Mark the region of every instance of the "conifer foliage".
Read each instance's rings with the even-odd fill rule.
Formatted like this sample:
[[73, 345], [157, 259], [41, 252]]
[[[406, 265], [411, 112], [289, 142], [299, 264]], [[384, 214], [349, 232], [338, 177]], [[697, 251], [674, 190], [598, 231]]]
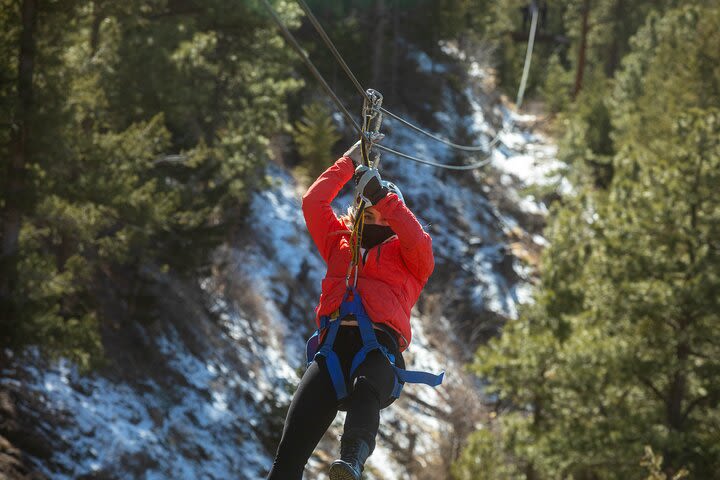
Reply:
[[[146, 316], [147, 287], [158, 272], [198, 273], [208, 262], [208, 254], [239, 222], [250, 192], [262, 184], [261, 166], [266, 162], [269, 137], [285, 127], [285, 96], [302, 85], [292, 74], [295, 61], [256, 2], [209, 1], [41, 2], [34, 0], [4, 0], [0, 11], [1, 115], [5, 122], [0, 139], [0, 155], [3, 159], [0, 189], [2, 252], [0, 343], [3, 347], [38, 344], [88, 365], [100, 357], [99, 325], [109, 317], [108, 304], [123, 306], [114, 321]], [[297, 26], [298, 10], [279, 0], [277, 4], [287, 22]]]
[[294, 125], [293, 136], [303, 163], [297, 168], [307, 181], [315, 178], [327, 168], [327, 159], [333, 156], [333, 147], [341, 137], [335, 126], [328, 110], [321, 103], [312, 103], [303, 106], [303, 115]]
[[[545, 252], [535, 304], [507, 324], [501, 336], [479, 350], [473, 369], [490, 382], [489, 390], [496, 394], [498, 419], [491, 432], [477, 432], [467, 450], [480, 452], [471, 458], [491, 459], [489, 467], [465, 457], [456, 466], [456, 479], [513, 478], [539, 479], [716, 478], [720, 468], [720, 386], [716, 380], [720, 371], [720, 249], [720, 84], [720, 7], [707, 1], [649, 13], [612, 78], [585, 84], [587, 89], [568, 109], [566, 125], [584, 134], [565, 142], [560, 155], [576, 164], [576, 192], [555, 206], [547, 232], [552, 245]], [[607, 116], [607, 141], [592, 135], [598, 113]], [[600, 182], [597, 167], [602, 163], [608, 166]], [[513, 466], [499, 471], [496, 464]]]

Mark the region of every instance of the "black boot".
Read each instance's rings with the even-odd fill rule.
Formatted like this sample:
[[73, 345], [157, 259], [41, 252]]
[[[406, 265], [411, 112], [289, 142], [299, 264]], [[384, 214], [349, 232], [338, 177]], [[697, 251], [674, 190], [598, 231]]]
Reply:
[[364, 468], [364, 464], [371, 452], [370, 446], [364, 441], [358, 438], [345, 439], [344, 436], [341, 442], [341, 458], [332, 463], [329, 472], [329, 476], [330, 480], [360, 480], [362, 472]]

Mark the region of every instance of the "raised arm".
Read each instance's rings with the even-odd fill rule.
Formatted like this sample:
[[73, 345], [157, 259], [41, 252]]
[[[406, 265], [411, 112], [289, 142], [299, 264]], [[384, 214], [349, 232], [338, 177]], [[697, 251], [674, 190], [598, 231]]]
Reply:
[[395, 193], [389, 193], [374, 206], [397, 235], [401, 246], [401, 254], [404, 262], [414, 275], [423, 282], [427, 281], [434, 268], [434, 258], [432, 250], [432, 239], [424, 230], [414, 215]]
[[353, 161], [348, 156], [343, 156], [318, 177], [316, 181], [309, 187], [302, 199], [302, 208], [307, 227], [323, 259], [327, 262], [333, 245], [339, 241], [339, 236], [330, 234], [348, 229], [332, 210], [331, 203], [346, 182], [352, 178], [354, 171]]

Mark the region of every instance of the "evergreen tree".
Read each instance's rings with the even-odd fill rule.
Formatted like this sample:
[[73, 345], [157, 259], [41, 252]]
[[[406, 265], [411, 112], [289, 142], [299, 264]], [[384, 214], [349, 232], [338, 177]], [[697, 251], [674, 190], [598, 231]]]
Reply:
[[[626, 479], [648, 475], [641, 463], [647, 445], [663, 457], [662, 475], [678, 478], [686, 468], [693, 480], [715, 478], [720, 468], [717, 421], [720, 416], [720, 392], [716, 380], [720, 367], [719, 307], [720, 273], [720, 196], [716, 188], [720, 179], [720, 51], [720, 7], [699, 2], [661, 15], [652, 14], [631, 43], [632, 47], [616, 77], [613, 97], [586, 106], [602, 105], [610, 119], [606, 128], [614, 148], [602, 153], [589, 125], [575, 143], [578, 154], [609, 158], [614, 174], [600, 189], [592, 172], [579, 173], [575, 193], [556, 206], [548, 235], [551, 241], [542, 263], [542, 286], [536, 291], [536, 304], [525, 309], [518, 320], [508, 322], [501, 336], [479, 350], [475, 370], [490, 381], [490, 390], [498, 395], [496, 442], [474, 440], [470, 448], [499, 452], [516, 467], [519, 478]], [[458, 468], [473, 467], [466, 458]]]
[[338, 133], [328, 110], [319, 103], [313, 103], [303, 107], [303, 118], [295, 123], [293, 135], [299, 153], [303, 162], [298, 168], [301, 174], [307, 179], [314, 179], [326, 169], [329, 161], [332, 157], [332, 148], [341, 137]]
[[[263, 185], [262, 172], [270, 136], [285, 129], [285, 96], [302, 85], [293, 73], [294, 58], [256, 2], [213, 2], [195, 3], [134, 0], [125, 3], [8, 1], [0, 16], [3, 31], [0, 58], [3, 68], [3, 110], [12, 123], [9, 135], [2, 131], [2, 155], [14, 159], [6, 164], [0, 194], [3, 228], [2, 276], [2, 346], [43, 345], [52, 353], [67, 355], [87, 366], [100, 357], [99, 325], [108, 319], [109, 305], [123, 305], [113, 321], [135, 321], [154, 316], [147, 288], [160, 271], [196, 274], [209, 263], [208, 253], [236, 227], [252, 190]], [[290, 24], [297, 27], [298, 9], [281, 0], [276, 5]]]

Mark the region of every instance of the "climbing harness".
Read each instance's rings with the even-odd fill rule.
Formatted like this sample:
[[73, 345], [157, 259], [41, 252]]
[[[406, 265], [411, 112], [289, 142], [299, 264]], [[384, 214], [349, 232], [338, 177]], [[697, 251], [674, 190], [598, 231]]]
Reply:
[[[450, 170], [472, 170], [486, 165], [491, 159], [492, 150], [496, 144], [501, 142], [501, 135], [513, 125], [514, 119], [500, 129], [487, 145], [477, 146], [459, 145], [432, 133], [428, 132], [382, 107], [383, 96], [373, 89], [365, 90], [345, 62], [307, 5], [304, 0], [297, 0], [306, 15], [364, 99], [362, 126], [358, 124], [333, 91], [292, 34], [283, 23], [267, 0], [261, 0], [286, 38], [327, 93], [360, 136], [363, 166], [377, 169], [380, 161], [380, 150], [420, 163]], [[369, 205], [362, 195], [356, 195], [356, 216], [350, 239], [352, 255], [346, 278], [346, 292], [336, 316], [321, 316], [319, 328], [307, 343], [307, 357], [308, 365], [321, 356], [325, 359], [339, 400], [347, 396], [346, 384], [337, 354], [332, 349], [342, 319], [350, 315], [357, 319], [363, 342], [363, 346], [353, 359], [350, 374], [350, 378], [371, 350], [379, 350], [384, 353], [395, 370], [396, 376], [393, 398], [397, 398], [404, 383], [421, 383], [433, 386], [439, 385], [443, 380], [444, 372], [437, 375], [426, 372], [409, 371], [397, 367], [393, 355], [377, 341], [371, 320], [365, 310], [356, 289], [360, 258], [360, 248], [364, 224], [364, 210]], [[415, 131], [455, 149], [467, 151], [486, 151], [486, 159], [465, 165], [449, 165], [416, 157], [373, 142], [373, 133], [378, 133], [385, 114]], [[532, 4], [532, 20], [522, 77], [516, 99], [517, 109], [522, 105], [530, 67], [537, 25], [538, 10], [535, 0]], [[322, 334], [326, 335], [325, 342], [320, 346]]]
[[[439, 374], [435, 374], [428, 372], [406, 370], [397, 366], [395, 356], [383, 345], [378, 342], [371, 320], [362, 304], [361, 297], [354, 287], [347, 290], [338, 311], [337, 315], [320, 317], [320, 326], [307, 342], [306, 347], [307, 362], [308, 366], [319, 358], [324, 358], [339, 402], [348, 396], [345, 376], [343, 374], [339, 358], [333, 349], [333, 345], [340, 327], [341, 320], [352, 315], [358, 323], [363, 345], [353, 358], [349, 374], [350, 379], [356, 370], [365, 359], [368, 353], [374, 350], [378, 350], [384, 354], [395, 371], [395, 383], [391, 397], [395, 399], [399, 397], [405, 383], [418, 383], [435, 387], [441, 384], [444, 378], [444, 371]], [[320, 346], [321, 335], [326, 331], [324, 343]]]
[[[394, 386], [391, 399], [398, 398], [405, 383], [423, 383], [434, 387], [440, 385], [444, 377], [444, 372], [437, 375], [427, 372], [405, 370], [397, 366], [394, 355], [383, 345], [378, 342], [372, 321], [363, 307], [357, 286], [364, 221], [364, 210], [373, 204], [363, 195], [364, 188], [372, 176], [363, 175], [359, 180], [355, 192], [355, 203], [356, 211], [350, 238], [351, 258], [346, 276], [346, 291], [336, 315], [320, 317], [320, 326], [307, 342], [306, 351], [308, 366], [318, 358], [324, 357], [339, 402], [347, 396], [346, 380], [341, 368], [339, 359], [333, 348], [342, 319], [352, 316], [356, 319], [361, 335], [363, 345], [353, 358], [349, 374], [351, 379], [358, 366], [365, 360], [368, 353], [377, 349], [385, 355], [395, 372]], [[363, 165], [373, 170], [376, 176], [381, 154], [372, 148], [377, 145], [373, 142], [381, 128], [383, 117], [381, 110], [383, 96], [377, 90], [369, 89], [365, 93], [365, 99], [362, 112], [363, 124], [360, 133], [360, 142]], [[321, 335], [326, 334], [324, 344], [320, 346]]]

